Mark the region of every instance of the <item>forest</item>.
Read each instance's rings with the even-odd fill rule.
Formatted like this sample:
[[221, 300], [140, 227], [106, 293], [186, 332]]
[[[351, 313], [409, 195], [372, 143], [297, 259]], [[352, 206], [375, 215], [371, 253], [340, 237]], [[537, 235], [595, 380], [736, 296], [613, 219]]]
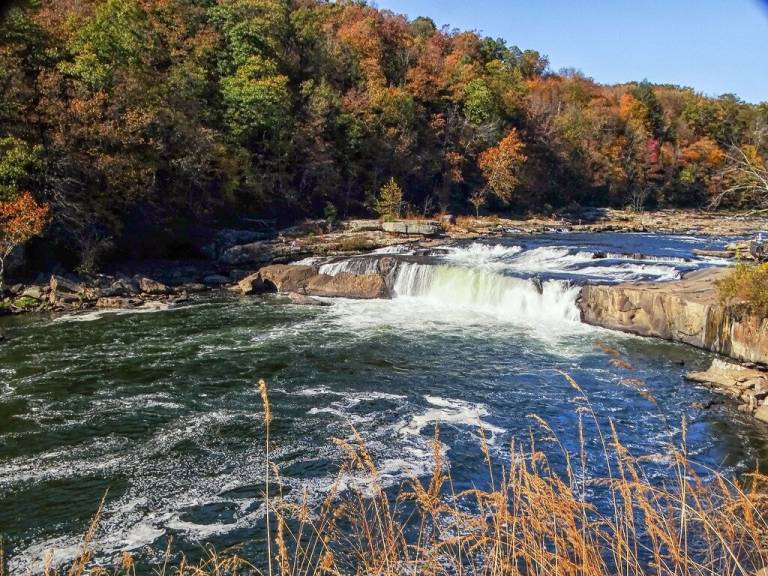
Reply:
[[360, 1], [286, 0], [27, 0], [7, 8], [0, 24], [0, 246], [8, 251], [35, 235], [29, 251], [39, 260], [55, 259], [86, 271], [109, 259], [177, 256], [192, 253], [196, 239], [215, 227], [271, 218], [285, 224], [306, 217], [342, 218], [375, 215], [377, 194], [392, 179], [402, 190], [407, 214], [496, 212], [545, 213], [571, 206], [629, 206], [637, 210], [665, 207], [755, 208], [762, 202], [736, 163], [764, 169], [768, 151], [768, 103], [750, 104], [729, 93], [713, 99], [684, 87], [643, 82], [603, 86], [576, 70], [551, 71], [546, 55], [471, 31], [441, 29], [427, 16], [411, 20]]

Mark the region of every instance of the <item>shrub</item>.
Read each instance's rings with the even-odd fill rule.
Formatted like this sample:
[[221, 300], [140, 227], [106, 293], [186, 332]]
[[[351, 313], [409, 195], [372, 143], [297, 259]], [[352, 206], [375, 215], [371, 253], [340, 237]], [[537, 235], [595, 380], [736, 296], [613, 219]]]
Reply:
[[738, 264], [725, 278], [717, 282], [717, 286], [720, 298], [722, 302], [741, 306], [751, 313], [763, 317], [768, 317], [768, 263], [757, 265]]

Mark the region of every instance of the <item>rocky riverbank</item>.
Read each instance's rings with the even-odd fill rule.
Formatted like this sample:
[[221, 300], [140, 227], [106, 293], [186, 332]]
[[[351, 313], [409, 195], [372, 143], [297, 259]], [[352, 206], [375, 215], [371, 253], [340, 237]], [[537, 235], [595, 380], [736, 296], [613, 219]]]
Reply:
[[676, 282], [586, 286], [582, 289], [579, 305], [583, 322], [597, 326], [684, 343], [725, 356], [731, 360], [715, 359], [708, 371], [688, 374], [690, 380], [704, 384], [740, 402], [740, 409], [768, 422], [768, 359], [768, 319], [744, 313], [738, 307], [723, 304], [717, 295], [716, 281], [727, 273], [727, 269], [715, 268], [694, 272]]
[[614, 285], [591, 285], [583, 287], [579, 304], [583, 321], [590, 324], [646, 336], [651, 336], [684, 343], [742, 361], [768, 365], [768, 320], [741, 312], [737, 307], [723, 305], [718, 298], [715, 283], [728, 272], [724, 267], [695, 271], [679, 281], [659, 283], [634, 283]]

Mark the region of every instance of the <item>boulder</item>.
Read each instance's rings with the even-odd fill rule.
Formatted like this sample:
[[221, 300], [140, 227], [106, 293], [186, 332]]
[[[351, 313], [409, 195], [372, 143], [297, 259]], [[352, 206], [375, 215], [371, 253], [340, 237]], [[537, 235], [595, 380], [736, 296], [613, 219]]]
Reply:
[[310, 278], [318, 275], [318, 271], [316, 267], [303, 265], [292, 265], [278, 264], [262, 268], [258, 273], [267, 290], [287, 293], [291, 292], [306, 293], [306, 287]]
[[108, 288], [103, 291], [103, 296], [124, 296], [137, 294], [139, 290], [137, 285], [129, 279], [121, 278], [114, 281]]
[[171, 293], [173, 291], [168, 286], [160, 282], [145, 277], [139, 278], [139, 288], [142, 293], [152, 295], [166, 295]]
[[763, 387], [768, 385], [768, 373], [767, 373], [735, 363], [716, 358], [713, 361], [709, 369], [703, 372], [692, 372], [685, 375], [686, 379], [695, 382], [740, 390], [755, 389], [762, 391]]
[[49, 301], [51, 305], [70, 308], [80, 306], [87, 298], [85, 285], [58, 275], [52, 275], [49, 282], [50, 291], [49, 292]]
[[433, 236], [442, 233], [442, 226], [438, 221], [430, 220], [397, 220], [389, 222], [383, 222], [381, 226], [384, 231], [388, 233]]
[[377, 274], [368, 274], [360, 275], [345, 272], [332, 276], [320, 274], [311, 278], [306, 286], [307, 294], [319, 296], [348, 298], [355, 299], [370, 299], [389, 298], [390, 294], [384, 278]]
[[239, 281], [238, 286], [239, 290], [245, 295], [265, 291], [266, 287], [260, 273], [258, 272], [249, 275]]
[[[768, 403], [764, 403], [763, 405], [759, 406], [756, 410], [754, 414], [755, 418], [763, 422], [768, 423]], [[757, 574], [761, 574], [763, 573], [768, 576], [768, 571], [762, 572], [762, 571]]]
[[269, 238], [273, 234], [264, 230], [259, 231], [251, 230], [229, 229], [224, 229], [217, 232], [212, 243], [203, 247], [203, 253], [211, 259], [216, 259], [225, 251], [235, 246], [243, 244], [251, 243]]
[[54, 292], [74, 294], [82, 294], [85, 290], [85, 285], [79, 282], [71, 280], [59, 275], [52, 275], [49, 282], [50, 290]]
[[261, 265], [265, 264], [273, 260], [275, 243], [271, 241], [259, 241], [232, 247], [224, 251], [221, 255], [219, 259], [222, 263], [233, 266], [246, 264]]
[[768, 364], [768, 319], [740, 313], [721, 303], [714, 283], [729, 272], [724, 268], [712, 268], [695, 272], [678, 281], [611, 285], [593, 285], [582, 288], [579, 303], [582, 319], [585, 323], [646, 336], [651, 336], [684, 343], [742, 361]]
[[111, 297], [101, 297], [96, 302], [96, 308], [103, 309], [122, 309], [129, 308], [140, 305], [144, 302], [139, 299], [133, 298]]
[[704, 384], [712, 388], [717, 392], [741, 402], [737, 409], [748, 414], [752, 414], [761, 419], [768, 421], [768, 410], [764, 407], [768, 392], [768, 373], [747, 366], [716, 358], [708, 370], [703, 372], [694, 372], [686, 375], [686, 379]]
[[385, 298], [390, 296], [385, 279], [381, 274], [362, 274], [342, 273], [332, 276], [319, 273], [317, 267], [305, 265], [273, 265], [260, 269], [259, 274], [266, 288], [284, 293], [295, 293], [306, 295], [360, 299], [366, 299]]
[[26, 288], [21, 294], [22, 297], [26, 297], [31, 298], [38, 300], [42, 300], [47, 293], [48, 292], [47, 287], [33, 285]]
[[209, 286], [215, 286], [219, 287], [230, 283], [231, 279], [226, 276], [215, 274], [203, 277], [202, 283]]
[[382, 231], [382, 223], [378, 220], [350, 220], [343, 223], [344, 228], [350, 231], [359, 232], [363, 232]]
[[762, 240], [755, 240], [750, 242], [748, 252], [751, 257], [760, 262], [764, 262], [768, 261], [768, 241]]

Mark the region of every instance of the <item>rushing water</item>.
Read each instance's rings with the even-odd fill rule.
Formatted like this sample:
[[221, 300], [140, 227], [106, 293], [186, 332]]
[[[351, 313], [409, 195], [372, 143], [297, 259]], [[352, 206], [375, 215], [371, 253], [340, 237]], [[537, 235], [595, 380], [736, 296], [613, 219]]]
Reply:
[[[106, 560], [122, 549], [162, 548], [169, 536], [194, 556], [203, 541], [222, 547], [263, 538], [263, 420], [256, 382], [263, 377], [270, 383], [275, 454], [289, 497], [306, 489], [312, 498], [320, 499], [334, 479], [339, 455], [328, 439], [349, 436], [353, 426], [367, 441], [388, 484], [431, 471], [429, 442], [436, 423], [458, 487], [486, 482], [477, 445], [478, 422], [488, 431], [493, 452], [501, 458], [513, 436], [526, 436], [533, 425], [530, 414], [542, 416], [573, 447], [576, 418], [574, 391], [557, 371], [570, 373], [584, 389], [602, 419], [613, 418], [627, 446], [634, 452], [659, 456], [658, 475], [670, 473], [664, 458], [669, 442], [679, 439], [682, 418], [688, 419], [688, 443], [693, 458], [738, 473], [768, 456], [765, 429], [727, 404], [704, 410], [700, 408], [713, 394], [683, 381], [685, 371], [704, 367], [710, 357], [691, 348], [597, 329], [580, 324], [576, 304], [579, 283], [645, 279], [670, 280], [685, 271], [718, 263], [693, 257], [692, 248], [723, 245], [698, 238], [576, 234], [529, 237], [460, 244], [425, 252], [401, 246], [374, 256], [322, 262], [324, 273], [373, 270], [384, 253], [398, 260], [389, 277], [397, 297], [388, 301], [334, 301], [330, 307], [299, 307], [280, 297], [209, 296], [182, 307], [140, 314], [95, 313], [57, 318], [31, 316], [1, 319], [9, 340], [0, 346], [0, 526], [15, 571], [38, 570], [46, 549], [55, 548], [60, 562], [72, 556], [103, 493], [109, 488], [103, 522], [96, 539], [98, 554]], [[605, 346], [617, 349], [632, 368], [614, 366]], [[656, 406], [637, 390], [638, 383], [658, 400]]]

